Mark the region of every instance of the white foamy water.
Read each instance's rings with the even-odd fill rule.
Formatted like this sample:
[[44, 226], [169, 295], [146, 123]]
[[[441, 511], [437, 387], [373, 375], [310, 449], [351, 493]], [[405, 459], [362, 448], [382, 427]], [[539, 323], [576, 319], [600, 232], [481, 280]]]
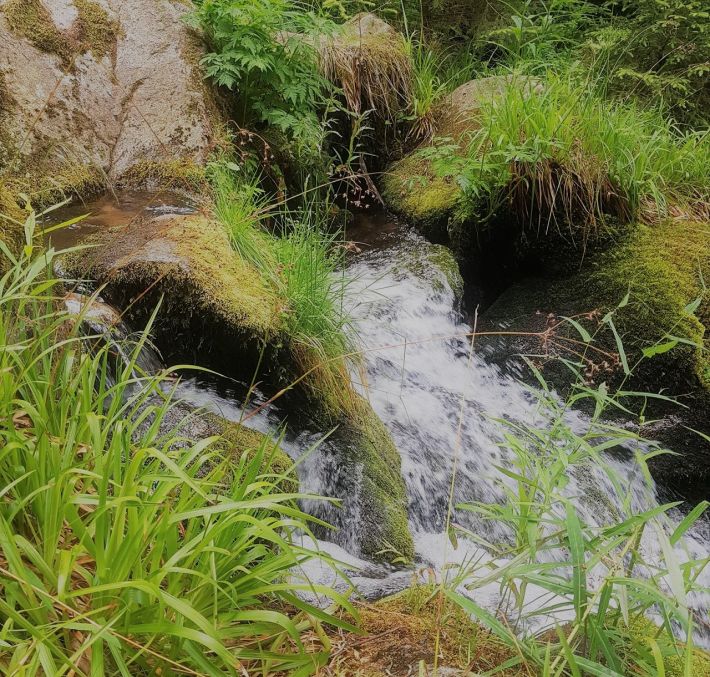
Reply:
[[[406, 234], [393, 247], [358, 256], [348, 268], [347, 302], [364, 355], [363, 379], [359, 386], [391, 433], [400, 454], [409, 502], [409, 519], [416, 546], [415, 569], [402, 572], [364, 562], [352, 548], [352, 533], [358, 529], [356, 512], [349, 509], [348, 498], [357, 491], [357, 474], [340, 472], [338, 441], [333, 438], [302, 458], [320, 436], [312, 431], [288, 430], [283, 447], [296, 460], [302, 491], [344, 498], [343, 510], [320, 502], [307, 505], [309, 511], [336, 524], [338, 531], [327, 537], [335, 543], [315, 543], [340, 563], [362, 595], [372, 599], [405, 587], [415, 580], [427, 580], [469, 572], [460, 590], [491, 610], [507, 608], [498, 584], [487, 578], [506, 561], [462, 536], [455, 546], [444, 533], [453, 474], [453, 504], [479, 502], [491, 504], [507, 502], [501, 480], [513, 484], [498, 469], [513, 467], [512, 451], [501, 445], [504, 428], [499, 419], [545, 427], [548, 415], [528, 388], [487, 361], [466, 335], [471, 329], [456, 310], [457, 300], [447, 276], [434, 264], [436, 249], [417, 235]], [[582, 522], [601, 527], [617, 523], [626, 516], [658, 505], [653, 486], [649, 486], [636, 463], [617, 454], [607, 461], [621, 481], [616, 485], [600, 467], [589, 464], [569, 468], [565, 493], [574, 503]], [[471, 511], [453, 510], [452, 522], [486, 541], [500, 545], [510, 541], [511, 531], [500, 522], [484, 520]], [[186, 383], [179, 394], [192, 403], [218, 412], [229, 419], [240, 421], [243, 411], [233, 400], [204, 387]], [[682, 561], [707, 559], [710, 550], [707, 523], [701, 523], [673, 548]], [[663, 553], [657, 533], [647, 528], [639, 545], [646, 561], [663, 569]], [[347, 584], [328, 566], [311, 561], [302, 572], [309, 578], [347, 590]], [[248, 421], [248, 425], [272, 434], [282, 419], [278, 409], [270, 408]], [[688, 601], [701, 625], [709, 623], [710, 595], [701, 591], [690, 594]], [[554, 602], [544, 590], [530, 585], [525, 596], [528, 613]], [[528, 621], [528, 630], [537, 631], [549, 622], [566, 620], [568, 609], [548, 619], [543, 615]], [[568, 425], [579, 432], [590, 426], [581, 414], [570, 412], [564, 417]], [[600, 564], [588, 574], [591, 586], [608, 572]], [[710, 586], [710, 573], [706, 568], [698, 578], [699, 585]], [[565, 559], [565, 553], [547, 551], [544, 559]], [[710, 633], [699, 631], [701, 644], [710, 647]], [[637, 569], [637, 575], [655, 575], [655, 569]]]

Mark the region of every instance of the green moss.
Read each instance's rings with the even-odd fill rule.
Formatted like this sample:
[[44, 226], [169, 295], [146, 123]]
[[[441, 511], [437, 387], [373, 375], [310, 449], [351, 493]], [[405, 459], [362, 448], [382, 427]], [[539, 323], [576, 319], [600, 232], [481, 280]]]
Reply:
[[[686, 355], [687, 370], [703, 381], [707, 367], [707, 356], [702, 347], [705, 337], [705, 328], [710, 322], [710, 300], [703, 289], [703, 280], [710, 280], [710, 224], [704, 224], [671, 220], [652, 226], [639, 226], [622, 246], [613, 249], [595, 259], [590, 273], [583, 276], [578, 289], [603, 308], [612, 308], [629, 292], [629, 304], [615, 313], [615, 323], [628, 340], [631, 347], [638, 349], [661, 339], [668, 332], [696, 343], [697, 348], [683, 347], [672, 351], [676, 360], [680, 351]], [[702, 300], [693, 315], [685, 311], [686, 307], [698, 297]]]
[[347, 458], [342, 459], [343, 463], [353, 464], [352, 472], [360, 473], [360, 501], [359, 520], [361, 524], [360, 547], [362, 554], [373, 560], [389, 562], [399, 560], [412, 561], [414, 554], [414, 546], [408, 523], [406, 487], [401, 475], [401, 459], [389, 432], [367, 402], [358, 397], [356, 414], [341, 426], [341, 433], [347, 442]]
[[17, 34], [27, 39], [36, 47], [42, 51], [55, 54], [59, 57], [64, 65], [69, 65], [76, 51], [76, 42], [56, 27], [49, 12], [42, 4], [40, 0], [11, 0], [4, 5], [3, 9], [9, 28]]
[[[710, 278], [710, 224], [670, 220], [651, 226], [638, 226], [627, 233], [623, 241], [607, 251], [593, 256], [580, 273], [558, 280], [527, 280], [508, 289], [485, 314], [483, 319], [486, 324], [507, 323], [511, 329], [526, 331], [543, 331], [546, 327], [548, 313], [558, 316], [575, 316], [595, 337], [595, 346], [611, 353], [617, 353], [616, 340], [609, 328], [599, 321], [605, 312], [614, 310], [613, 321], [622, 339], [629, 363], [633, 365], [641, 356], [642, 349], [665, 339], [670, 334], [695, 343], [695, 347], [681, 343], [674, 349], [642, 362], [636, 373], [636, 385], [643, 389], [670, 388], [672, 392], [685, 392], [689, 386], [709, 385], [707, 377], [709, 343], [706, 327], [710, 325], [710, 299], [702, 284]], [[535, 338], [517, 348], [523, 352], [537, 354], [541, 347]], [[562, 325], [558, 331], [578, 340], [580, 336], [569, 326]], [[604, 380], [610, 375], [606, 367], [594, 375], [593, 380]], [[612, 360], [592, 352], [589, 356], [598, 364]], [[686, 307], [699, 297], [701, 301], [693, 313], [686, 312]], [[616, 308], [628, 293], [628, 304]], [[618, 362], [610, 366], [618, 372], [621, 366]]]
[[73, 0], [79, 16], [70, 30], [63, 31], [56, 27], [49, 12], [39, 0], [11, 0], [2, 8], [10, 29], [17, 34], [27, 39], [38, 49], [58, 56], [64, 67], [69, 67], [78, 55], [91, 51], [98, 60], [111, 52], [116, 44], [119, 28], [118, 23], [110, 18], [102, 6], [93, 0]]
[[[629, 631], [630, 639], [634, 644], [644, 647], [648, 653], [646, 663], [655, 667], [655, 660], [651, 654], [649, 640], [658, 638], [659, 628], [646, 618], [638, 616], [631, 620]], [[663, 661], [666, 677], [682, 677], [686, 674], [685, 669], [685, 660], [681, 655], [677, 655], [671, 645], [663, 656]], [[695, 649], [691, 661], [691, 669], [690, 674], [694, 677], [710, 677], [710, 654], [699, 649]], [[641, 672], [640, 667], [629, 661], [627, 667], [632, 673]], [[679, 646], [678, 651], [682, 654], [685, 650], [683, 646]]]
[[433, 239], [440, 239], [446, 236], [448, 220], [455, 209], [461, 196], [461, 190], [451, 177], [441, 177], [435, 174], [429, 161], [414, 153], [394, 164], [381, 178], [381, 190], [383, 199], [391, 210], [402, 215], [420, 229], [424, 234]]
[[123, 188], [141, 188], [183, 190], [192, 193], [201, 193], [206, 191], [208, 186], [204, 168], [193, 160], [189, 158], [172, 158], [168, 160], [141, 160], [133, 164], [127, 172], [123, 174], [118, 183]]
[[423, 243], [410, 247], [406, 247], [397, 251], [397, 257], [394, 267], [395, 274], [400, 268], [408, 273], [425, 280], [437, 292], [443, 291], [444, 286], [440, 278], [437, 278], [436, 272], [441, 273], [458, 300], [462, 299], [464, 291], [464, 282], [459, 269], [459, 265], [453, 253], [448, 247], [438, 244]]
[[73, 0], [74, 4], [78, 11], [78, 17], [76, 23], [79, 35], [80, 44], [79, 48], [81, 52], [91, 51], [97, 60], [113, 53], [119, 33], [120, 27], [118, 22], [110, 18], [106, 11], [99, 3], [92, 0]]
[[[209, 319], [210, 325], [236, 340], [237, 336], [248, 336], [258, 341], [274, 338], [282, 329], [278, 295], [249, 263], [234, 255], [222, 225], [200, 216], [186, 217], [167, 216], [132, 222], [126, 226], [107, 229], [86, 241], [92, 248], [69, 258], [66, 263], [70, 274], [110, 284], [110, 290], [117, 294], [146, 291], [149, 287], [166, 296], [162, 310], [167, 317], [172, 311], [177, 319], [194, 317], [199, 321]], [[145, 304], [155, 303], [153, 296], [147, 296]], [[202, 337], [193, 336], [191, 340], [200, 341]]]

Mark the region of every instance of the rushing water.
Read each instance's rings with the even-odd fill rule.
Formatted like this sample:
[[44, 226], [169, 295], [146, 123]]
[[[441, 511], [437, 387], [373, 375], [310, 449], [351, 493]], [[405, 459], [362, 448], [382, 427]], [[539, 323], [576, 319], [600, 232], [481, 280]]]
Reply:
[[[478, 501], [489, 504], [506, 502], [500, 467], [512, 467], [512, 452], [502, 445], [502, 419], [545, 427], [547, 415], [530, 389], [489, 361], [468, 336], [471, 329], [458, 310], [460, 300], [445, 272], [438, 266], [437, 248], [422, 238], [392, 224], [373, 221], [367, 238], [377, 244], [352, 257], [348, 266], [347, 308], [364, 355], [364, 369], [352, 373], [357, 385], [391, 433], [401, 456], [409, 503], [409, 519], [415, 542], [418, 575], [428, 570], [435, 577], [458, 566], [475, 566], [480, 572], [498, 564], [490, 553], [463, 537], [455, 546], [444, 533], [451, 490], [454, 504]], [[325, 502], [312, 502], [304, 507], [338, 527], [326, 543], [317, 544], [345, 564], [361, 594], [370, 597], [380, 596], [411, 584], [413, 571], [399, 571], [362, 561], [353, 547], [358, 526], [352, 498], [357, 493], [357, 473], [342, 471], [343, 441], [334, 436], [317, 446], [323, 431], [304, 430], [288, 427], [282, 446], [297, 462], [301, 491], [344, 499], [342, 509]], [[615, 487], [604, 471], [591, 465], [571, 468], [565, 492], [576, 505], [580, 518], [589, 525], [609, 525], [628, 492], [628, 512], [639, 512], [657, 505], [657, 498], [628, 451], [607, 459], [622, 481]], [[186, 380], [178, 394], [190, 404], [210, 409], [238, 422], [245, 416], [235, 391]], [[452, 521], [489, 542], [504, 543], [512, 534], [499, 522], [480, 519], [471, 511], [453, 510]], [[703, 559], [710, 553], [710, 536], [705, 522], [698, 524], [675, 549], [682, 560]], [[272, 405], [246, 423], [262, 431], [274, 433], [287, 414]], [[468, 593], [490, 608], [498, 608], [502, 601], [497, 584], [490, 584]], [[662, 562], [661, 547], [653, 532], [646, 530], [640, 544], [646, 561]], [[701, 623], [709, 623], [710, 595], [695, 592], [689, 600]], [[344, 587], [329, 568], [313, 565], [304, 573], [325, 583]], [[573, 429], [584, 430], [587, 423], [581, 414], [567, 413], [566, 422]], [[533, 586], [528, 591], [530, 605], [550, 602]], [[588, 573], [591, 583], [605, 572], [599, 567]], [[710, 574], [704, 571], [699, 582], [710, 587]], [[699, 633], [702, 644], [710, 646], [707, 633]], [[260, 402], [251, 400], [249, 409]]]
[[[502, 437], [501, 419], [545, 426], [547, 415], [530, 389], [488, 361], [467, 336], [471, 329], [457, 309], [459, 302], [448, 277], [437, 264], [437, 248], [409, 231], [388, 231], [379, 246], [353, 257], [348, 268], [348, 310], [364, 353], [365, 369], [352, 375], [391, 433], [400, 453], [409, 502], [409, 520], [414, 537], [419, 571], [441, 572], [475, 564], [479, 572], [499, 563], [486, 551], [462, 537], [455, 548], [444, 533], [454, 468], [453, 503], [505, 503], [506, 497], [497, 467], [512, 467], [512, 453], [500, 444]], [[351, 579], [365, 596], [381, 596], [411, 583], [412, 572], [395, 572], [359, 560], [352, 548], [352, 532], [357, 529], [356, 516], [346, 510], [357, 479], [337, 474], [337, 440], [330, 439], [298, 466], [302, 490], [345, 499], [345, 512], [326, 504], [308, 506], [319, 515], [340, 527], [331, 538], [335, 545], [320, 544], [357, 574]], [[571, 468], [565, 493], [575, 502], [581, 520], [590, 525], [610, 525], [628, 492], [628, 512], [641, 512], [658, 504], [630, 451], [609, 456], [608, 463], [621, 480], [616, 488], [606, 473], [592, 464]], [[186, 384], [180, 393], [194, 404], [210, 407], [237, 421], [244, 413], [228, 395], [194, 384]], [[482, 519], [470, 511], [454, 510], [452, 521], [491, 543], [505, 542], [512, 534], [499, 522]], [[706, 523], [699, 524], [676, 550], [682, 561], [707, 557], [710, 550]], [[293, 431], [284, 439], [284, 449], [297, 459], [319, 438], [311, 432]], [[663, 553], [655, 533], [647, 529], [640, 545], [647, 562], [662, 562]], [[484, 605], [496, 609], [502, 602], [497, 584], [489, 584], [471, 593]], [[273, 408], [248, 422], [264, 431], [272, 430], [284, 414]], [[709, 622], [710, 595], [694, 594], [689, 601], [701, 621]], [[533, 585], [528, 590], [529, 605], [544, 606], [552, 601]], [[315, 567], [305, 573], [323, 582], [339, 584], [332, 572]], [[581, 413], [566, 413], [567, 425], [581, 432], [588, 425]], [[602, 566], [588, 574], [591, 584], [606, 572]], [[544, 626], [545, 616], [534, 621], [532, 628]], [[708, 571], [702, 574], [705, 586], [710, 585]], [[707, 646], [707, 635], [701, 632], [701, 641]]]

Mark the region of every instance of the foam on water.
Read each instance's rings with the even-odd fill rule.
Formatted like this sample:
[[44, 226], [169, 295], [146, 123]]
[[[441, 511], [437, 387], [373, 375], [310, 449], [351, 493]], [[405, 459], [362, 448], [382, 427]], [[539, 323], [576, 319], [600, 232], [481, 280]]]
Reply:
[[[466, 336], [471, 330], [457, 310], [457, 298], [445, 273], [433, 263], [432, 245], [414, 234], [403, 234], [392, 247], [357, 256], [348, 268], [347, 303], [359, 341], [364, 349], [365, 369], [354, 374], [360, 388], [391, 433], [401, 455], [403, 475], [408, 492], [410, 525], [414, 536], [417, 560], [415, 571], [398, 571], [361, 560], [351, 547], [353, 530], [357, 530], [357, 514], [347, 511], [347, 497], [355, 492], [356, 477], [338, 475], [336, 442], [330, 439], [298, 465], [302, 491], [346, 498], [345, 511], [323, 503], [305, 507], [340, 527], [331, 539], [337, 543], [313, 543], [337, 560], [364, 597], [375, 598], [410, 585], [413, 579], [425, 580], [468, 570], [481, 581], [503, 562], [471, 541], [461, 537], [455, 547], [443, 533], [454, 466], [453, 503], [505, 503], [506, 497], [497, 466], [512, 466], [511, 452], [501, 445], [501, 419], [545, 425], [545, 414], [528, 388], [487, 361]], [[574, 501], [581, 519], [589, 525], [609, 525], [628, 492], [628, 512], [639, 512], [657, 505], [657, 498], [630, 454], [627, 460], [617, 454], [608, 460], [622, 479], [619, 489], [602, 470], [590, 465], [571, 469], [566, 494]], [[229, 419], [240, 421], [244, 412], [232, 399], [203, 386], [187, 382], [179, 394], [192, 403], [218, 412]], [[489, 542], [502, 543], [511, 537], [508, 529], [499, 522], [482, 519], [471, 511], [455, 510], [452, 521]], [[707, 524], [702, 522], [675, 547], [682, 560], [707, 558], [710, 550]], [[489, 609], [505, 608], [498, 584], [491, 582], [462, 591]], [[290, 430], [284, 439], [283, 448], [296, 460], [319, 438], [317, 432]], [[309, 562], [301, 573], [315, 581], [346, 589], [346, 585], [327, 564]], [[273, 407], [248, 420], [249, 425], [268, 433], [280, 425], [283, 414]], [[648, 562], [661, 562], [663, 554], [658, 537], [646, 529], [640, 545]], [[701, 621], [709, 623], [710, 595], [695, 592], [688, 601]], [[526, 597], [528, 610], [549, 605], [549, 593], [530, 585]], [[573, 429], [582, 430], [587, 423], [582, 415], [570, 411], [566, 421]], [[588, 573], [591, 585], [606, 573], [601, 565]], [[546, 624], [545, 615], [536, 617], [528, 629], [535, 630]], [[710, 572], [705, 569], [699, 582], [709, 588]], [[708, 633], [700, 633], [701, 643], [710, 647]], [[564, 612], [555, 617], [558, 622], [566, 619]], [[406, 265], [411, 257], [417, 265]]]

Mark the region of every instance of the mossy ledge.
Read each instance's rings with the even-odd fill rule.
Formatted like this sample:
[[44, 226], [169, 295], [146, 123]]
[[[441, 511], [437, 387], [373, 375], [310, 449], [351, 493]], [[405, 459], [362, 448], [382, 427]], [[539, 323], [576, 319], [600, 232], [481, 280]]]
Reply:
[[[509, 287], [481, 317], [480, 329], [498, 331], [545, 332], [551, 322], [572, 316], [593, 336], [595, 349], [586, 351], [589, 360], [584, 376], [593, 388], [604, 382], [612, 389], [625, 379], [615, 337], [609, 326], [602, 321], [607, 311], [613, 311], [612, 319], [622, 341], [628, 364], [634, 366], [642, 356], [643, 349], [658, 343], [670, 346], [674, 336], [682, 340], [675, 347], [643, 360], [634, 370], [633, 378], [625, 380], [624, 390], [656, 393], [678, 397], [685, 406], [686, 425], [708, 434], [707, 410], [710, 405], [710, 382], [708, 378], [708, 352], [710, 348], [710, 297], [703, 281], [710, 279], [710, 228], [708, 224], [669, 220], [653, 226], [637, 226], [616, 246], [591, 258], [581, 272], [559, 279], [528, 279]], [[710, 481], [710, 446], [693, 434], [682, 440], [676, 431], [673, 439], [664, 439], [662, 428], [652, 434], [684, 456], [682, 464], [671, 455], [656, 456], [649, 464], [657, 482], [690, 498], [705, 499]], [[516, 338], [486, 339], [487, 349], [502, 362], [512, 354], [540, 355], [540, 338], [529, 336]], [[568, 391], [570, 372], [557, 359], [542, 359], [540, 365], [547, 380], [563, 393]], [[659, 400], [649, 399], [646, 419], [680, 414], [681, 410]], [[571, 324], [562, 321], [555, 331], [558, 336], [580, 341], [580, 335]], [[560, 340], [546, 344], [550, 357], [576, 357], [556, 348]], [[628, 294], [628, 303], [618, 307]], [[641, 404], [636, 398], [634, 408]]]
[[54, 23], [51, 15], [40, 0], [10, 0], [1, 8], [12, 31], [28, 40], [41, 51], [57, 55], [65, 68], [71, 67], [77, 56], [91, 51], [97, 60], [113, 52], [120, 30], [118, 22], [110, 18], [104, 8], [98, 3], [91, 0], [73, 0], [78, 14], [74, 23], [69, 30], [60, 30]]
[[90, 248], [65, 258], [66, 271], [72, 278], [93, 280], [105, 287], [105, 294], [112, 304], [126, 310], [126, 319], [137, 327], [144, 326], [154, 309], [160, 307], [153, 330], [157, 342], [168, 360], [186, 361], [218, 369], [224, 373], [249, 379], [264, 349], [276, 349], [282, 344], [284, 327], [277, 294], [251, 265], [234, 256], [222, 225], [202, 216], [167, 216], [137, 219], [127, 225], [105, 230], [86, 241]]

